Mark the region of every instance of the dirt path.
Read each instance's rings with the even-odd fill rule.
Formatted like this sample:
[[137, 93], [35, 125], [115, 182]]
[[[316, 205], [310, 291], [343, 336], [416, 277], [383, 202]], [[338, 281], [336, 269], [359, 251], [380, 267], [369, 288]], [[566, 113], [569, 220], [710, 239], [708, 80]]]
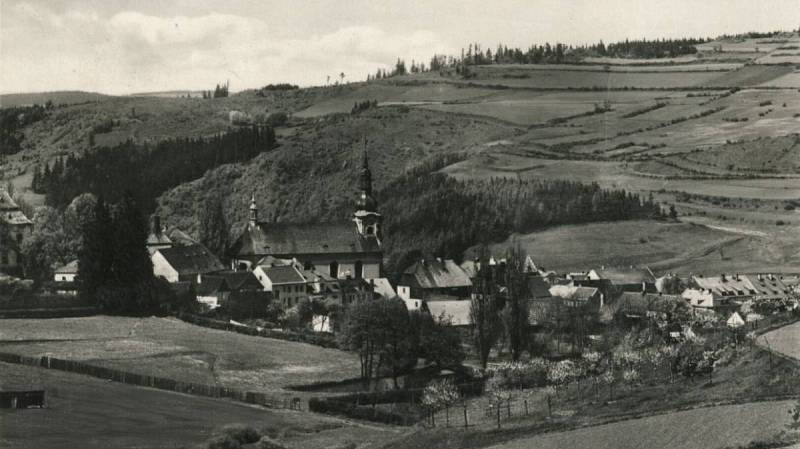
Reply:
[[496, 449], [519, 449], [538, 448], [561, 449], [627, 449], [650, 448], [691, 449], [720, 449], [728, 447], [745, 446], [755, 441], [763, 441], [777, 436], [789, 422], [788, 411], [795, 401], [776, 401], [712, 407], [672, 413], [608, 424], [565, 432], [544, 434], [516, 440], [490, 447]]

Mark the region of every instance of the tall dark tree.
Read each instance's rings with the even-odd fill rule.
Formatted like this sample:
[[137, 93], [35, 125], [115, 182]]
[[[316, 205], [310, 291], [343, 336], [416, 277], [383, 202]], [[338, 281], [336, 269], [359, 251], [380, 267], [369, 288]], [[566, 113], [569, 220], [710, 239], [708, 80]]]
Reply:
[[206, 201], [200, 205], [196, 211], [200, 225], [199, 236], [202, 244], [219, 257], [223, 257], [228, 244], [228, 233], [229, 227], [223, 209], [222, 200], [220, 194], [211, 194], [206, 197]]
[[500, 305], [496, 290], [496, 274], [495, 266], [490, 266], [484, 249], [480, 270], [476, 280], [471, 301], [470, 316], [472, 327], [473, 342], [482, 367], [486, 368], [491, 350], [497, 344], [502, 332], [502, 325], [500, 315]]
[[506, 259], [505, 276], [505, 283], [507, 294], [506, 306], [509, 310], [507, 326], [509, 346], [511, 350], [512, 360], [519, 361], [523, 351], [529, 347], [529, 330], [530, 300], [527, 282], [527, 274], [524, 267], [526, 255], [520, 246], [510, 248]]
[[101, 196], [96, 202], [93, 212], [86, 220], [82, 228], [82, 236], [83, 244], [78, 253], [78, 273], [77, 277], [79, 294], [90, 302], [98, 302], [98, 292], [103, 285], [111, 281], [111, 269], [114, 244], [112, 219], [108, 207]]
[[112, 283], [109, 291], [107, 306], [114, 311], [133, 314], [148, 313], [154, 310], [156, 306], [153, 294], [153, 283], [154, 279], [152, 263], [146, 248], [146, 241], [148, 234], [147, 223], [132, 194], [127, 192], [117, 207], [114, 215], [113, 226], [114, 230], [113, 234], [114, 240], [111, 269]]

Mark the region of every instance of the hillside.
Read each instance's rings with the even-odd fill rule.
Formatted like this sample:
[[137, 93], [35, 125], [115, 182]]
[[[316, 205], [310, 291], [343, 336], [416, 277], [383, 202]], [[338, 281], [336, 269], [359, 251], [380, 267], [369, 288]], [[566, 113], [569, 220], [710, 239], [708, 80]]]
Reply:
[[56, 91], [54, 92], [30, 93], [8, 94], [0, 94], [0, 107], [4, 108], [9, 107], [23, 106], [36, 104], [43, 105], [49, 101], [57, 105], [67, 105], [72, 104], [103, 101], [112, 97], [99, 93], [79, 91]]
[[[96, 146], [114, 146], [128, 139], [141, 144], [176, 137], [200, 137], [233, 130], [232, 112], [260, 122], [276, 111], [290, 114], [289, 122], [276, 130], [278, 147], [247, 161], [220, 167], [161, 195], [158, 211], [166, 223], [196, 232], [195, 212], [209, 194], [222, 194], [234, 235], [243, 224], [248, 198], [255, 190], [262, 218], [283, 221], [306, 221], [345, 218], [356, 193], [356, 165], [366, 136], [377, 189], [381, 189], [405, 171], [445, 154], [460, 155], [440, 172], [464, 180], [487, 180], [498, 177], [525, 180], [571, 180], [655, 196], [658, 202], [679, 204], [679, 212], [721, 227], [735, 220], [764, 233], [780, 222], [790, 226], [776, 238], [788, 238], [800, 223], [791, 205], [800, 198], [800, 144], [800, 78], [793, 64], [786, 63], [800, 37], [789, 33], [772, 43], [759, 43], [768, 39], [741, 37], [702, 43], [694, 54], [645, 59], [589, 56], [569, 63], [471, 65], [469, 77], [444, 69], [336, 86], [287, 90], [252, 90], [217, 99], [183, 98], [173, 92], [124, 97], [105, 97], [89, 103], [56, 107], [43, 119], [24, 128], [23, 151], [4, 158], [0, 178], [12, 181], [25, 200], [38, 205], [43, 199], [29, 191], [34, 166]], [[710, 203], [715, 197], [738, 201], [739, 207], [722, 209]], [[786, 260], [766, 253], [764, 266], [785, 266]], [[354, 104], [368, 100], [378, 105], [351, 115]], [[702, 204], [685, 202], [685, 194], [708, 200]], [[754, 200], [768, 200], [768, 206], [760, 209]]]

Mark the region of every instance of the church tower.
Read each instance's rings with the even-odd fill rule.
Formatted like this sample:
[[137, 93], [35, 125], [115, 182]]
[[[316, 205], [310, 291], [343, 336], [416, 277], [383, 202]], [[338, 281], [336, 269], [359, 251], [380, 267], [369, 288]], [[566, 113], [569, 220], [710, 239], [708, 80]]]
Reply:
[[359, 234], [365, 237], [375, 237], [380, 241], [382, 234], [381, 229], [382, 217], [377, 211], [377, 203], [372, 194], [372, 177], [369, 165], [365, 139], [365, 145], [361, 170], [360, 173], [360, 195], [356, 203], [356, 209], [354, 213], [354, 218]]
[[250, 204], [249, 211], [248, 229], [252, 230], [256, 228], [258, 224], [258, 211], [255, 198], [255, 191], [253, 191]]

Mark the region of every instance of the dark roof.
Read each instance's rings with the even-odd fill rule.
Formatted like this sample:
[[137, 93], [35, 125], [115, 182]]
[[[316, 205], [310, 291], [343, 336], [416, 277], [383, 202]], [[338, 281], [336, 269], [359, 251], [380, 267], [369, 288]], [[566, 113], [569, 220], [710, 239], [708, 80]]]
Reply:
[[249, 271], [224, 271], [213, 274], [213, 276], [203, 276], [203, 282], [206, 278], [217, 277], [224, 279], [231, 291], [236, 291], [244, 289], [262, 289], [263, 287], [254, 274]]
[[186, 246], [191, 245], [199, 243], [198, 242], [182, 230], [176, 227], [171, 228], [165, 233], [172, 243], [178, 245], [182, 245]]
[[196, 285], [196, 293], [200, 296], [206, 296], [223, 291], [230, 291], [230, 287], [228, 286], [226, 281], [223, 277], [215, 276], [203, 276], [200, 283]]
[[404, 276], [408, 281], [412, 279], [416, 281], [417, 285], [422, 289], [448, 288], [471, 287], [472, 283], [467, 273], [452, 260], [433, 260], [417, 261], [404, 271]]
[[226, 269], [217, 258], [204, 246], [200, 244], [192, 244], [192, 245], [163, 248], [158, 250], [171, 266], [174, 269], [180, 274], [209, 273], [221, 271]]
[[232, 255], [244, 256], [261, 255], [328, 254], [341, 253], [373, 253], [381, 251], [380, 244], [375, 236], [362, 236], [357, 232], [355, 224], [350, 221], [340, 223], [318, 223], [304, 224], [282, 223], [259, 223], [253, 228], [246, 229], [231, 247]]
[[304, 283], [305, 280], [298, 270], [292, 266], [277, 266], [273, 267], [260, 267], [273, 284], [289, 284]]
[[552, 296], [549, 290], [549, 286], [544, 279], [540, 276], [528, 276], [528, 289], [531, 296], [535, 298], [548, 298]]

